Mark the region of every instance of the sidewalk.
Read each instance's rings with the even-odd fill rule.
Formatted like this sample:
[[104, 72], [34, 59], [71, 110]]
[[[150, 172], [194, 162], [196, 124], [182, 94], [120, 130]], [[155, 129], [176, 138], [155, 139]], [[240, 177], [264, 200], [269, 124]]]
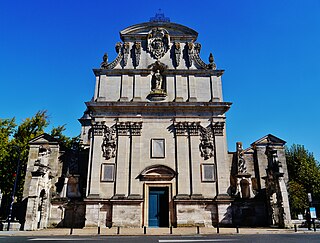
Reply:
[[[296, 233], [293, 229], [262, 228], [239, 228], [237, 233], [237, 228], [219, 228], [219, 234], [299, 234], [303, 233], [314, 234], [320, 233], [320, 228], [315, 232], [306, 228], [298, 228]], [[177, 228], [172, 228], [172, 234], [170, 232], [170, 228], [145, 228], [146, 236], [150, 235], [194, 235], [198, 234], [198, 230], [200, 235], [206, 235], [217, 234], [217, 228], [201, 228], [197, 229], [197, 227], [181, 227]], [[70, 235], [70, 229], [55, 228], [51, 229], [47, 229], [32, 231], [0, 231], [0, 236], [63, 236]], [[144, 228], [120, 228], [114, 227], [110, 229], [108, 228], [100, 228], [100, 236], [117, 236], [144, 235]], [[73, 229], [73, 236], [98, 236], [98, 228], [85, 228], [83, 229]]]

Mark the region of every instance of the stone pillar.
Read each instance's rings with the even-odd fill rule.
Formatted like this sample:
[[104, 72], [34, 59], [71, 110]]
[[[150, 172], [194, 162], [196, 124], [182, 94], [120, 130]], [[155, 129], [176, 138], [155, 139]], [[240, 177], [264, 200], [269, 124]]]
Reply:
[[141, 133], [142, 123], [140, 122], [138, 123], [132, 123], [131, 126], [131, 141], [132, 145], [131, 150], [131, 167], [130, 184], [131, 186], [130, 191], [130, 195], [128, 196], [137, 197], [142, 197], [143, 188], [138, 179], [136, 179], [139, 174], [141, 171], [141, 166], [140, 168], [141, 162], [141, 142], [140, 144], [141, 138]]
[[98, 100], [96, 99], [100, 96], [99, 92], [100, 86], [100, 76], [96, 76], [95, 91], [94, 96], [94, 100]]
[[89, 186], [88, 191], [88, 197], [99, 197], [100, 195], [100, 175], [101, 169], [102, 153], [102, 149], [103, 137], [105, 129], [105, 125], [104, 125], [100, 123], [97, 123], [93, 125], [93, 133], [89, 158], [89, 167], [88, 186]]
[[197, 123], [193, 123], [193, 129], [190, 129], [190, 125], [189, 124], [190, 153], [192, 165], [192, 193], [194, 197], [202, 196], [201, 187], [201, 182], [200, 161], [203, 161], [202, 160], [199, 149], [199, 128], [199, 124]]
[[227, 160], [227, 149], [226, 138], [224, 134], [223, 136], [223, 128], [224, 127], [220, 128], [214, 126], [215, 146], [215, 152], [216, 166], [217, 174], [218, 192], [216, 193], [224, 195], [227, 194], [230, 182], [229, 183], [230, 177], [230, 169], [231, 169]]
[[39, 181], [41, 176], [36, 176], [38, 177], [32, 177], [30, 184], [30, 187], [28, 199], [26, 211], [26, 215], [25, 219], [24, 230], [36, 230], [38, 221], [37, 220], [37, 215], [39, 199]]
[[189, 85], [189, 94], [188, 101], [191, 102], [196, 102], [197, 100], [196, 88], [195, 77], [193, 75], [189, 75], [188, 77]]
[[117, 157], [116, 161], [117, 165], [115, 183], [116, 181], [116, 187], [115, 196], [119, 196], [123, 197], [128, 195], [128, 184], [129, 180], [128, 175], [129, 168], [130, 150], [130, 138], [129, 136], [130, 122], [122, 122], [117, 124], [118, 136], [118, 142]]
[[222, 102], [222, 93], [221, 78], [216, 76], [210, 76], [211, 88], [212, 100], [210, 101], [217, 102]]
[[139, 75], [135, 75], [134, 78], [134, 94], [133, 101], [141, 101], [141, 76]]
[[279, 189], [281, 194], [282, 200], [283, 214], [283, 223], [285, 228], [292, 226], [291, 223], [291, 218], [289, 202], [287, 188], [283, 177], [280, 177], [279, 180]]
[[129, 101], [132, 96], [132, 90], [133, 84], [132, 86], [133, 81], [133, 77], [128, 75], [122, 75], [122, 81], [121, 94], [120, 101]]
[[176, 94], [175, 101], [178, 102], [184, 101], [186, 96], [187, 96], [187, 89], [185, 77], [184, 78], [180, 75], [176, 75]]
[[178, 189], [177, 194], [177, 198], [182, 197], [188, 197], [190, 194], [190, 188], [191, 184], [190, 180], [189, 161], [189, 155], [187, 129], [186, 123], [184, 122], [178, 122], [174, 124], [175, 128], [176, 144], [176, 157], [177, 163], [176, 161], [177, 167], [177, 184], [178, 182], [177, 189]]

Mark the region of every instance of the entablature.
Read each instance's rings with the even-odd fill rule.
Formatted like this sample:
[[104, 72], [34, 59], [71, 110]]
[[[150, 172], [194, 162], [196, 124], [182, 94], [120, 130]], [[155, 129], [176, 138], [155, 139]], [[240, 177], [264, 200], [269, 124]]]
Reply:
[[[202, 70], [196, 69], [167, 69], [163, 71], [164, 76], [165, 75], [173, 76], [176, 75], [191, 75], [208, 77], [211, 76], [215, 76], [219, 77], [223, 75], [224, 71], [224, 70], [203, 69]], [[151, 71], [150, 69], [93, 69], [95, 76], [105, 75], [109, 76], [126, 75], [137, 75], [146, 76], [150, 75]]]

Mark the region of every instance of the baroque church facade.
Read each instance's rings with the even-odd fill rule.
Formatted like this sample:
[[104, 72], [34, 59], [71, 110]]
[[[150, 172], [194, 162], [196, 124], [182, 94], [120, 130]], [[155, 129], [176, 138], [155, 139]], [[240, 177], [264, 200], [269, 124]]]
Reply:
[[196, 42], [198, 33], [188, 27], [171, 22], [162, 15], [158, 15], [149, 22], [133, 25], [120, 32], [121, 41], [115, 45], [117, 56], [111, 63], [105, 53], [100, 68], [93, 69], [96, 78], [94, 95], [91, 101], [86, 102], [87, 110], [79, 120], [82, 126], [81, 135], [81, 148], [65, 152], [55, 139], [46, 134], [41, 135], [30, 142], [30, 151], [24, 193], [27, 207], [24, 230], [32, 230], [48, 227], [68, 227], [72, 222], [77, 227], [110, 226], [133, 227], [161, 227], [233, 225], [258, 226], [276, 225], [280, 227], [290, 226], [290, 213], [287, 189], [288, 177], [284, 149], [284, 141], [270, 134], [252, 143], [249, 148], [243, 150], [241, 142], [237, 143], [235, 152], [228, 152], [226, 137], [226, 114], [232, 104], [223, 100], [222, 89], [222, 78], [224, 71], [217, 68], [212, 53], [207, 64], [200, 57], [201, 44]]

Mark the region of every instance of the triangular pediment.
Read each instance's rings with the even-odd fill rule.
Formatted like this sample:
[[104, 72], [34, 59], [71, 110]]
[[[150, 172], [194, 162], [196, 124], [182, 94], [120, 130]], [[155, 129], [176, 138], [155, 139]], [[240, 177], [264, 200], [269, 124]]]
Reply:
[[258, 145], [278, 145], [282, 146], [285, 145], [286, 141], [283, 140], [271, 134], [269, 134], [263, 137], [251, 144], [251, 146]]
[[138, 178], [142, 181], [169, 181], [173, 179], [176, 175], [176, 172], [172, 169], [170, 167], [163, 165], [154, 165], [147, 167], [139, 174]]
[[29, 144], [58, 144], [58, 142], [55, 138], [50, 135], [46, 133], [44, 133], [36, 137], [29, 141]]

